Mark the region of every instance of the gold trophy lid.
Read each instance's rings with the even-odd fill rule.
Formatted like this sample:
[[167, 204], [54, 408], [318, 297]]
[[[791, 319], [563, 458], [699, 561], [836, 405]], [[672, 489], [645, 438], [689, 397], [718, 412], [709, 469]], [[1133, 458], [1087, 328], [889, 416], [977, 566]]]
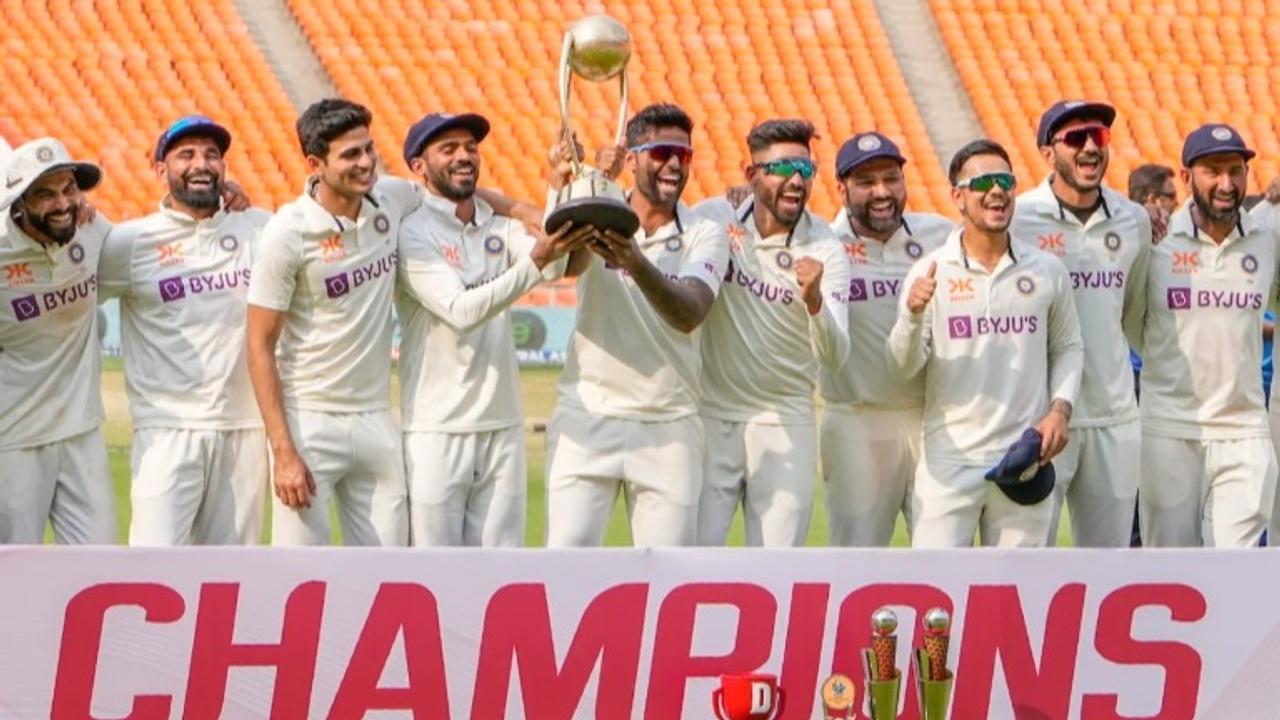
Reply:
[[624, 70], [631, 55], [631, 39], [628, 30], [617, 20], [603, 13], [585, 17], [574, 23], [567, 32], [572, 44], [568, 58], [573, 72], [587, 81], [595, 82], [607, 80], [616, 76]]
[[834, 674], [826, 679], [822, 685], [821, 694], [825, 708], [829, 711], [842, 711], [853, 707], [855, 700], [855, 686], [850, 678], [841, 674]]

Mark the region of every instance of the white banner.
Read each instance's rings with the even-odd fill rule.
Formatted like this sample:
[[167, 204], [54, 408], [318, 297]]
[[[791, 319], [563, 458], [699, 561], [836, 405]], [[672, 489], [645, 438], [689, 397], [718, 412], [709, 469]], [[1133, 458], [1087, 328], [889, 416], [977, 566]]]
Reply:
[[[880, 605], [894, 606], [900, 618], [898, 665], [905, 673], [924, 609], [940, 605], [954, 614], [949, 664], [955, 671], [952, 719], [1200, 718], [1243, 720], [1280, 717], [1280, 553], [1268, 551], [1049, 551], [763, 550], [434, 551], [330, 549], [134, 549], [0, 548], [0, 717], [7, 718], [383, 718], [711, 718], [710, 696], [721, 673], [757, 671], [777, 674], [787, 695], [785, 718], [813, 718], [819, 683], [834, 670], [861, 680], [860, 650], [870, 642], [869, 614]], [[901, 718], [918, 718], [912, 682], [906, 680]]]

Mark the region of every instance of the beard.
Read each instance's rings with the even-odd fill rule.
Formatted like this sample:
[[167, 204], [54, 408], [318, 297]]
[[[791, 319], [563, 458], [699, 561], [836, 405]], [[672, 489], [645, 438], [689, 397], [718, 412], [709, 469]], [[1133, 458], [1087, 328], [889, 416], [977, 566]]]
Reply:
[[[29, 212], [24, 212], [27, 223], [35, 230], [54, 241], [59, 247], [68, 243], [76, 236], [77, 228], [75, 221], [75, 212], [74, 208], [68, 211], [55, 211], [39, 216]], [[55, 227], [51, 218], [65, 212], [70, 214], [72, 222], [64, 227]]]
[[[457, 162], [450, 165], [439, 167], [428, 166], [428, 175], [430, 183], [442, 196], [454, 202], [460, 202], [471, 198], [475, 193], [479, 172], [478, 163], [464, 162]], [[455, 183], [451, 179], [449, 172], [469, 168], [474, 170], [473, 175], [470, 179]]]
[[[223, 187], [222, 178], [215, 173], [203, 172], [187, 172], [180, 176], [169, 175], [169, 192], [173, 198], [188, 207], [198, 210], [217, 210], [220, 206]], [[193, 189], [189, 184], [195, 178], [208, 178], [212, 181], [208, 188]]]
[[652, 168], [643, 172], [637, 172], [635, 176], [636, 181], [635, 188], [649, 203], [655, 207], [667, 209], [674, 209], [677, 205], [688, 180], [688, 174], [684, 173], [674, 192], [658, 183], [658, 172]]
[[872, 215], [870, 208], [871, 201], [859, 205], [857, 204], [850, 205], [848, 209], [850, 213], [862, 227], [868, 228], [877, 233], [886, 234], [897, 230], [902, 225], [902, 218], [905, 207], [905, 202], [898, 198], [892, 196], [890, 200], [893, 206], [893, 213], [891, 217], [885, 218], [877, 218]]
[[803, 215], [809, 195], [807, 190], [803, 192], [800, 202], [793, 208], [780, 208], [780, 197], [783, 192], [783, 188], [773, 190], [762, 186], [757, 194], [758, 201], [785, 227], [793, 228]]
[[1243, 202], [1243, 194], [1238, 190], [1234, 190], [1231, 198], [1232, 202], [1231, 208], [1227, 210], [1216, 209], [1212, 201], [1214, 195], [1219, 195], [1215, 190], [1205, 194], [1193, 184], [1192, 189], [1193, 200], [1202, 217], [1212, 222], [1222, 224], [1235, 222], [1238, 218], [1239, 212]]
[[[1085, 157], [1096, 157], [1098, 164], [1098, 180], [1087, 182], [1080, 179], [1077, 175], [1073, 161], [1060, 157], [1055, 157], [1054, 169], [1055, 173], [1067, 186], [1080, 193], [1088, 193], [1097, 189], [1101, 184], [1110, 160], [1100, 153], [1091, 153]], [[1077, 155], [1075, 160], [1079, 160], [1081, 155]]]

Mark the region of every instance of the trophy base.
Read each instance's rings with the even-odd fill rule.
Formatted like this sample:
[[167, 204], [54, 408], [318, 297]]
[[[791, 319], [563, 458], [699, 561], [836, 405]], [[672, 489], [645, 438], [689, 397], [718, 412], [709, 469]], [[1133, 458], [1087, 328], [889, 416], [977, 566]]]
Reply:
[[576, 229], [590, 224], [601, 231], [614, 230], [624, 237], [629, 238], [635, 234], [640, 224], [639, 216], [625, 202], [609, 197], [594, 196], [570, 200], [558, 205], [546, 219], [544, 227], [548, 233], [553, 233], [570, 220]]

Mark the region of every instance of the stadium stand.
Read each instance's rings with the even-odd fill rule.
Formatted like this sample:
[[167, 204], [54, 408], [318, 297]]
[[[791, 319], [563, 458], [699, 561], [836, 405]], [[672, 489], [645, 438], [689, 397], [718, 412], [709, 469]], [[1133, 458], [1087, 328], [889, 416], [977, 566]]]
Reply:
[[304, 175], [292, 127], [297, 114], [255, 45], [231, 0], [188, 3], [171, 0], [107, 0], [95, 3], [52, 0], [44, 3], [0, 3], [0, 21], [5, 25], [0, 80], [10, 89], [0, 103], [7, 123], [3, 135], [14, 143], [49, 134], [63, 139], [74, 155], [99, 161], [105, 169], [104, 183], [94, 196], [95, 205], [115, 221], [150, 212], [161, 192], [150, 157], [161, 129], [182, 114], [200, 112], [215, 116], [232, 130], [234, 139], [229, 171], [259, 206], [273, 207], [297, 193]]
[[1034, 132], [1041, 111], [1061, 98], [1093, 98], [1111, 101], [1120, 113], [1114, 129], [1110, 184], [1121, 189], [1131, 169], [1147, 161], [1177, 166], [1184, 134], [1201, 124], [1215, 119], [1233, 124], [1259, 154], [1252, 166], [1250, 192], [1259, 192], [1277, 173], [1280, 154], [1280, 122], [1274, 88], [1280, 88], [1280, 27], [1273, 19], [1280, 15], [1280, 0], [1199, 0], [1195, 1], [1087, 0], [1080, 2], [1041, 2], [1034, 0], [930, 0], [940, 31], [987, 132], [1009, 148], [1021, 183], [1036, 182], [1048, 172], [1035, 147]]
[[[426, 110], [477, 110], [495, 121], [485, 148], [487, 182], [520, 198], [542, 198], [545, 191], [544, 151], [559, 125], [556, 73], [563, 33], [574, 19], [593, 12], [608, 12], [628, 26], [633, 36], [630, 109], [668, 99], [683, 105], [696, 120], [694, 172], [686, 196], [694, 201], [741, 182], [746, 133], [756, 121], [775, 116], [806, 116], [815, 119], [822, 137], [817, 146], [821, 180], [816, 184], [812, 208], [827, 216], [839, 206], [831, 168], [839, 142], [856, 131], [875, 128], [901, 141], [913, 169], [908, 176], [913, 209], [949, 211], [946, 181], [871, 1], [804, 0], [799, 7], [762, 0], [640, 0], [612, 2], [521, 0], [414, 2], [407, 0], [355, 0], [341, 4], [318, 0], [289, 0], [289, 5], [341, 93], [368, 104], [375, 113], [375, 137], [382, 148], [399, 148], [403, 131]], [[618, 85], [574, 82], [574, 122], [590, 148], [608, 144], [616, 126]], [[399, 152], [383, 152], [393, 171], [405, 171]]]

